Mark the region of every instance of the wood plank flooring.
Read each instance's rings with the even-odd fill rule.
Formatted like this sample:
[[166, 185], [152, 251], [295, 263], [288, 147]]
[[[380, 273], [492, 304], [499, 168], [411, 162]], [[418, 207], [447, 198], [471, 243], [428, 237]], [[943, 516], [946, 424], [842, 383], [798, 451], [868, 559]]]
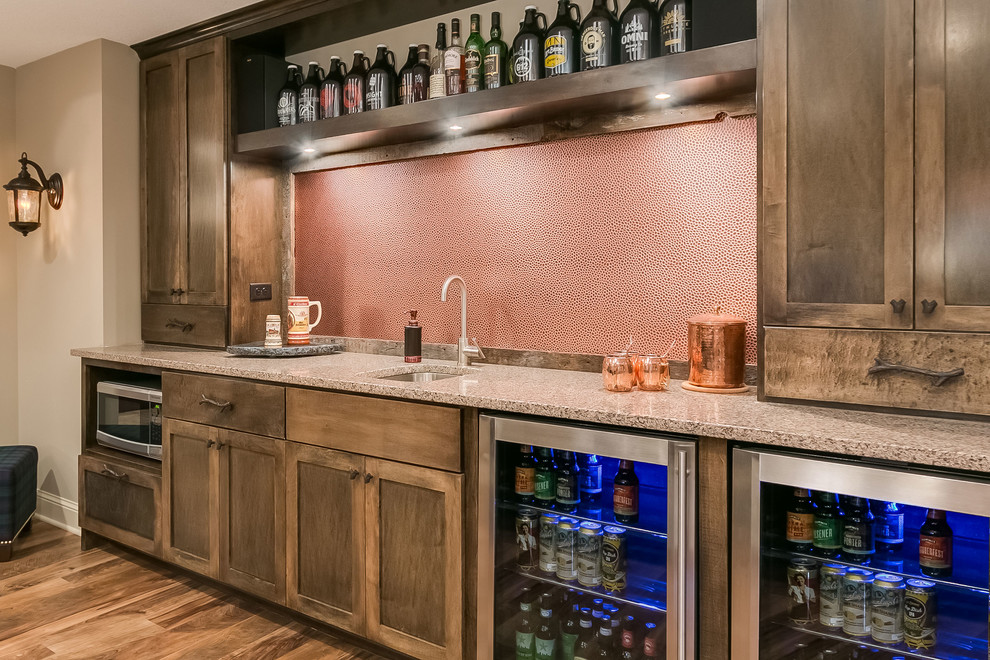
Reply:
[[43, 659], [200, 659], [371, 660], [383, 657], [289, 617], [285, 613], [248, 598], [222, 590], [142, 556], [109, 544], [82, 552], [79, 538], [45, 523], [35, 522], [33, 530], [15, 543], [13, 560], [0, 565], [0, 658]]

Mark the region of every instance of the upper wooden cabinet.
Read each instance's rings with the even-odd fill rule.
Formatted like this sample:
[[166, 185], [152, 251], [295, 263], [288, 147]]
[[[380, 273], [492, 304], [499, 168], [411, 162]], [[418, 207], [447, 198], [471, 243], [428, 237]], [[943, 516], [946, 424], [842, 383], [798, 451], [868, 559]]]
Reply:
[[[155, 312], [153, 323], [145, 323], [144, 336], [146, 340], [219, 346], [226, 342], [228, 193], [227, 188], [227, 56], [225, 39], [220, 37], [150, 58], [141, 63], [142, 225], [142, 302], [147, 304], [205, 306], [223, 316], [223, 323], [210, 323], [202, 310], [171, 314], [152, 307], [148, 312]], [[195, 330], [198, 325], [221, 329], [222, 337], [215, 337], [216, 329], [207, 337]]]

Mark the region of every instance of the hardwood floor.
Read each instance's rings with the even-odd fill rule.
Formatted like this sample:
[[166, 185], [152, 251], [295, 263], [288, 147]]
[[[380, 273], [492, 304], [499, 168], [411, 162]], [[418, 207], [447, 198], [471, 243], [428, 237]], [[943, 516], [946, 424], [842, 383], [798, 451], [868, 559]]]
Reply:
[[187, 658], [204, 659], [368, 660], [383, 657], [293, 619], [282, 612], [242, 596], [226, 592], [139, 555], [109, 544], [81, 552], [79, 538], [45, 523], [35, 522], [33, 530], [15, 544], [13, 560], [0, 565], [0, 658], [44, 659], [160, 659]]

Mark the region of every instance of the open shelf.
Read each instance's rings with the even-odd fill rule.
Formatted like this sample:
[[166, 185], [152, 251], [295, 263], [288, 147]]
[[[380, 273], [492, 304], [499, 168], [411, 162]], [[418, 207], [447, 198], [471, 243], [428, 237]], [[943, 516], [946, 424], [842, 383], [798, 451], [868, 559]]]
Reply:
[[[756, 70], [756, 40], [748, 40], [689, 52], [452, 97], [436, 99], [297, 125], [239, 134], [236, 140], [236, 152], [276, 160], [292, 160], [302, 155], [303, 148], [316, 149], [314, 156], [428, 140], [451, 140], [459, 136], [533, 124], [613, 113], [637, 111], [660, 106], [667, 108], [716, 103], [753, 93], [755, 106]], [[655, 97], [660, 91], [672, 95], [666, 101], [657, 101]], [[453, 134], [450, 128], [454, 123], [463, 129]]]

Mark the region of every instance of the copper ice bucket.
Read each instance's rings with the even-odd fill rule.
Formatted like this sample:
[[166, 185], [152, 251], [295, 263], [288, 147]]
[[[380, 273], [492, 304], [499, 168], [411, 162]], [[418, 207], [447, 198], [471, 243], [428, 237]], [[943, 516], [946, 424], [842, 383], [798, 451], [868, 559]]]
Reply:
[[745, 379], [745, 361], [746, 321], [741, 318], [721, 313], [721, 308], [717, 306], [715, 313], [696, 316], [688, 319], [689, 383], [694, 386], [717, 389], [727, 389], [743, 387]]

